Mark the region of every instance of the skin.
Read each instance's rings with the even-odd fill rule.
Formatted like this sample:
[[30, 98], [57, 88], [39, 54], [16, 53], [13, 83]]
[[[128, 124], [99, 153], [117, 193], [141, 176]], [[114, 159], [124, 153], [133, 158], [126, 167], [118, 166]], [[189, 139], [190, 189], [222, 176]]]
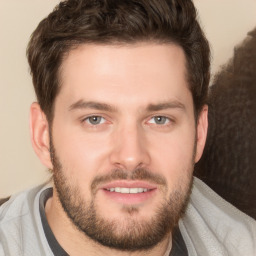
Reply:
[[[145, 186], [153, 186], [155, 191], [145, 199], [135, 198], [128, 200], [121, 197], [117, 199], [106, 194], [102, 188], [107, 184], [97, 187], [95, 195], [96, 210], [104, 220], [124, 222], [128, 217], [139, 222], [143, 220], [150, 220], [161, 203], [168, 200], [168, 196], [177, 188], [185, 194], [193, 171], [193, 164], [200, 159], [204, 147], [207, 131], [207, 106], [203, 107], [197, 122], [194, 118], [193, 99], [186, 80], [185, 57], [182, 49], [178, 46], [171, 44], [139, 43], [131, 45], [83, 45], [70, 52], [64, 61], [61, 70], [61, 77], [62, 83], [60, 92], [55, 101], [54, 118], [51, 132], [55, 149], [62, 165], [65, 176], [79, 191], [83, 198], [88, 201], [92, 200], [91, 185], [93, 179], [97, 176], [107, 175], [116, 168], [125, 170], [129, 173], [138, 168], [146, 168], [153, 173], [160, 175], [166, 180], [167, 186], [163, 188], [159, 185], [149, 182]], [[76, 229], [63, 210], [54, 186], [53, 197], [46, 202], [46, 213], [49, 224], [58, 241], [66, 251], [72, 255], [83, 255], [84, 250], [91, 255], [112, 255], [113, 249], [97, 244]], [[49, 151], [50, 145], [49, 125], [44, 114], [37, 103], [33, 103], [31, 107], [31, 119], [30, 123], [32, 142], [35, 151], [43, 164], [49, 169], [53, 169]], [[145, 252], [146, 255], [164, 255], [171, 236], [171, 232], [164, 240], [149, 251]], [[114, 255], [144, 255], [143, 252], [126, 252], [115, 250]], [[90, 123], [90, 116], [101, 116], [99, 124], [95, 125]], [[131, 206], [137, 209], [131, 216], [123, 209]], [[166, 117], [161, 124], [156, 122], [155, 116]], [[131, 185], [133, 181], [128, 181], [125, 186]]]

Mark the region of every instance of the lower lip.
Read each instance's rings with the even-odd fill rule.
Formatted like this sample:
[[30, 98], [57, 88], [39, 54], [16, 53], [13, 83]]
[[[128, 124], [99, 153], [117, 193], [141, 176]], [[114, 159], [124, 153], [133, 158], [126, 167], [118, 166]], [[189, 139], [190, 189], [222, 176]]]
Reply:
[[153, 189], [146, 192], [133, 194], [134, 193], [124, 193], [110, 192], [109, 190], [103, 189], [102, 190], [106, 196], [110, 198], [112, 200], [118, 203], [125, 204], [131, 204], [129, 205], [135, 204], [139, 204], [144, 202], [152, 198], [156, 191], [156, 189]]

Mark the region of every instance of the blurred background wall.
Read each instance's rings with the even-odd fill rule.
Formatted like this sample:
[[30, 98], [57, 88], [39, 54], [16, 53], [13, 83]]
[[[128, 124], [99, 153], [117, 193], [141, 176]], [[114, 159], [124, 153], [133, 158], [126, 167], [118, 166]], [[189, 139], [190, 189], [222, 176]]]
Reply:
[[[60, 0], [0, 0], [0, 198], [17, 192], [43, 182], [47, 180], [49, 176], [47, 170], [39, 161], [34, 153], [30, 142], [29, 131], [29, 109], [31, 102], [35, 101], [33, 89], [25, 54], [27, 43], [31, 34], [41, 19], [49, 13]], [[196, 6], [199, 14], [201, 23], [210, 42], [212, 51], [212, 75], [233, 55], [233, 47], [244, 39], [248, 31], [252, 30], [256, 25], [256, 0], [193, 0]]]

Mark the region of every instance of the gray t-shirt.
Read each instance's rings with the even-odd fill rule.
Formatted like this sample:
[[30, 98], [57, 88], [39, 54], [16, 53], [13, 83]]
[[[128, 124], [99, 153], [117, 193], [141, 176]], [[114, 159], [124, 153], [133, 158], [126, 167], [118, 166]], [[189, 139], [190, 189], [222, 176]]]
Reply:
[[[185, 215], [179, 222], [179, 228], [182, 239], [184, 242], [190, 256], [245, 256], [256, 256], [256, 221], [241, 212], [221, 198], [201, 181], [195, 178], [190, 201]], [[0, 256], [33, 256], [37, 255], [50, 256], [54, 255], [47, 239], [44, 229], [39, 207], [40, 203], [40, 195], [41, 197], [50, 185], [43, 185], [22, 193], [12, 196], [11, 199], [0, 207]]]

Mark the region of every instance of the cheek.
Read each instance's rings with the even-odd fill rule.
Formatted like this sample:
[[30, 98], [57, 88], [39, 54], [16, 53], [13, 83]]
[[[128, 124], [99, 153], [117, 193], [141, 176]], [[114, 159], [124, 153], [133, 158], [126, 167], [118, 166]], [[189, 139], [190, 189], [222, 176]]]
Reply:
[[62, 167], [61, 171], [64, 178], [70, 186], [74, 189], [78, 189], [81, 197], [87, 200], [91, 200], [91, 184], [96, 175], [100, 173], [100, 172], [105, 166], [104, 162], [106, 158], [105, 156], [106, 154], [104, 150], [107, 146], [98, 146], [97, 140], [92, 143], [92, 138], [90, 139], [83, 138], [83, 136], [67, 136], [62, 132], [57, 133], [54, 139], [54, 145], [57, 157]]
[[107, 164], [106, 160], [107, 158], [107, 151], [109, 147], [109, 142], [104, 136], [104, 139], [99, 136], [87, 134], [80, 132], [63, 129], [54, 133], [54, 139], [53, 143], [58, 157], [63, 167], [63, 171], [65, 171], [67, 176], [72, 177], [72, 179], [82, 180], [86, 178], [86, 180], [89, 180], [99, 173]]
[[175, 184], [176, 181], [182, 179], [186, 174], [186, 176], [190, 175], [193, 170], [194, 156], [194, 145], [195, 141], [193, 133], [190, 128], [187, 132], [175, 132], [166, 136], [152, 140], [150, 147], [151, 147], [151, 154], [153, 157], [154, 170], [158, 170], [163, 172], [164, 176], [168, 179], [168, 183]]

